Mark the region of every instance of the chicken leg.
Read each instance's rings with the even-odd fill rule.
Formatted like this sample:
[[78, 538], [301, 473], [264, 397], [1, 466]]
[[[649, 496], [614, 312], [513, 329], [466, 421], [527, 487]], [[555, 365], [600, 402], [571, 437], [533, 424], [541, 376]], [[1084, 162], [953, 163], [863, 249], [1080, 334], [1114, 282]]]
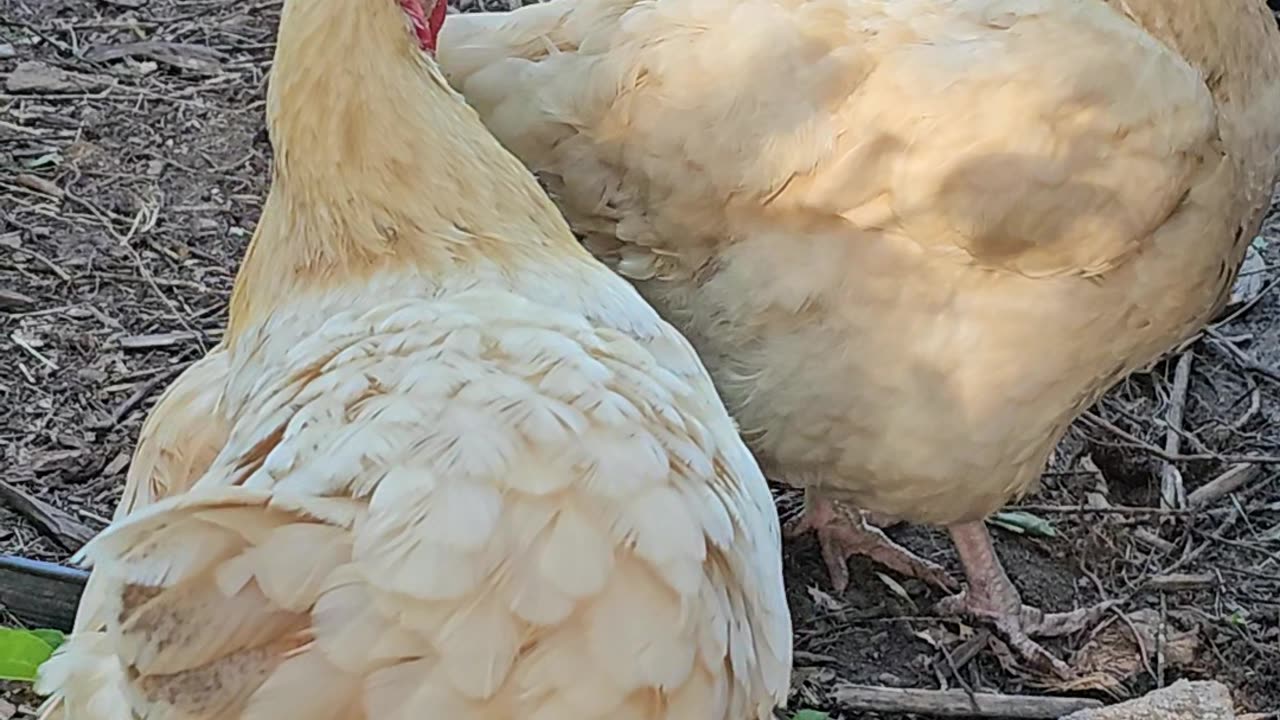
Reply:
[[1047, 637], [1062, 636], [1085, 628], [1099, 621], [1114, 603], [1107, 602], [1070, 612], [1048, 613], [1023, 604], [1019, 593], [1008, 577], [994, 550], [989, 533], [981, 521], [952, 526], [949, 530], [968, 579], [968, 589], [939, 603], [937, 609], [944, 614], [963, 615], [988, 623], [1020, 654], [1041, 668], [1066, 678], [1073, 674], [1069, 667], [1030, 638], [1034, 636]]
[[846, 506], [842, 503], [822, 496], [813, 488], [806, 488], [804, 514], [787, 526], [787, 534], [793, 536], [811, 530], [816, 532], [834, 589], [842, 593], [849, 583], [848, 558], [855, 555], [863, 555], [903, 575], [918, 578], [947, 590], [954, 590], [958, 585], [941, 566], [918, 556], [890, 539], [875, 524], [893, 524], [893, 519], [886, 516], [866, 513]]

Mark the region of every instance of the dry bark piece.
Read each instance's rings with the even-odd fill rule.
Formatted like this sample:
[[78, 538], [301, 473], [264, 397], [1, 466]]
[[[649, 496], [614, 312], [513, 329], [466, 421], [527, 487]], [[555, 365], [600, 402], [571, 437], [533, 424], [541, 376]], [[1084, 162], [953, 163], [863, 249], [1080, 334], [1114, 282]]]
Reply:
[[0, 479], [0, 500], [32, 522], [35, 526], [68, 551], [77, 551], [95, 535], [93, 530], [80, 523], [67, 513], [52, 506], [16, 487]]
[[19, 185], [43, 194], [60, 199], [66, 194], [53, 182], [44, 178], [34, 175], [22, 173], [16, 176], [15, 182]]
[[1196, 508], [1204, 507], [1220, 498], [1229, 494], [1252, 482], [1262, 474], [1262, 468], [1258, 465], [1247, 463], [1240, 463], [1232, 466], [1216, 478], [1197, 489], [1187, 496], [1187, 503], [1189, 507]]
[[930, 690], [865, 686], [841, 683], [833, 690], [832, 697], [843, 709], [860, 712], [873, 711], [878, 712], [915, 713], [949, 717], [1017, 718], [1021, 720], [1054, 719], [1081, 708], [1089, 708], [1101, 705], [1098, 701], [1087, 698], [1078, 698], [999, 694], [995, 693], [970, 693], [964, 690]]
[[218, 73], [221, 68], [221, 60], [227, 58], [225, 54], [217, 50], [206, 46], [183, 43], [156, 41], [143, 41], [133, 43], [93, 47], [85, 53], [85, 59], [97, 62], [103, 62], [128, 57], [144, 57], [177, 68], [202, 73]]
[[102, 80], [94, 77], [75, 74], [43, 62], [33, 60], [19, 63], [9, 75], [5, 83], [6, 91], [13, 93], [52, 93], [85, 91], [100, 87], [104, 84]]
[[1167, 687], [1156, 690], [1140, 698], [1103, 708], [1078, 711], [1067, 716], [1061, 720], [1236, 720], [1231, 695], [1226, 685], [1213, 681], [1192, 682], [1181, 680]]
[[35, 299], [21, 293], [14, 291], [0, 288], [0, 310], [18, 310], [28, 308], [35, 304]]

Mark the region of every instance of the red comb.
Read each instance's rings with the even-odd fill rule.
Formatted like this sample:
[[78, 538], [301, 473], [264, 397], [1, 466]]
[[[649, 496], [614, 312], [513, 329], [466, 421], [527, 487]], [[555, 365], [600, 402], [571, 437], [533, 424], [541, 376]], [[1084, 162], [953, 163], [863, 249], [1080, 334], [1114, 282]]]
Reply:
[[432, 5], [432, 10], [429, 19], [425, 14], [421, 0], [399, 0], [401, 7], [409, 18], [422, 49], [434, 54], [438, 35], [446, 15], [447, 9], [445, 0], [435, 0]]

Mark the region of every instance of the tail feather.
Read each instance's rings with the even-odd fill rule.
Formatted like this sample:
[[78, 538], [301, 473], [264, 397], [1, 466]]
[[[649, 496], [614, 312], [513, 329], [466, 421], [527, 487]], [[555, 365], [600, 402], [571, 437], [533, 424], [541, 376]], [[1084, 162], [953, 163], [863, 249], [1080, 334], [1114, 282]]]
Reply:
[[[115, 522], [165, 497], [186, 492], [206, 470], [224, 442], [228, 427], [217, 411], [222, 386], [230, 367], [226, 349], [220, 346], [189, 367], [162, 395], [143, 425], [122, 496], [113, 516]], [[112, 603], [111, 582], [105, 574], [91, 573], [80, 602], [71, 638], [42, 668], [37, 691], [46, 695], [75, 677], [83, 688], [76, 703], [69, 706], [61, 694], [48, 698], [39, 711], [38, 720], [63, 720], [82, 718], [97, 720], [133, 720], [132, 709], [125, 695], [127, 676], [104, 631], [110, 619], [119, 613], [119, 603]], [[77, 555], [76, 562], [84, 561], [83, 555]]]
[[42, 709], [40, 717], [49, 720], [131, 720], [137, 708], [146, 708], [147, 718], [217, 718], [239, 714], [267, 676], [310, 642], [308, 613], [334, 568], [350, 560], [348, 530], [317, 522], [300, 509], [277, 510], [268, 493], [228, 487], [215, 493], [188, 494], [163, 500], [130, 515], [87, 544], [80, 555], [93, 562], [95, 590], [101, 598], [95, 613], [106, 630], [77, 633], [42, 669], [38, 689], [59, 692]]
[[[128, 693], [128, 679], [125, 669], [114, 652], [105, 632], [82, 632], [74, 635], [47, 661], [41, 667], [35, 690], [42, 694], [55, 693], [40, 708], [37, 720], [74, 720], [78, 719], [109, 720], [135, 720]], [[65, 694], [62, 690], [71, 686], [74, 681], [75, 693]]]

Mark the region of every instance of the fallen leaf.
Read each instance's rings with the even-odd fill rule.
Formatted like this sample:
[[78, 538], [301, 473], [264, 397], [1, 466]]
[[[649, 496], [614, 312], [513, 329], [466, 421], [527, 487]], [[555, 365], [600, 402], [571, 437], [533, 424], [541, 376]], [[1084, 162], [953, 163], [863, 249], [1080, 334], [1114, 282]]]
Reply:
[[[1129, 698], [1131, 694], [1125, 684], [1128, 680], [1147, 672], [1147, 668], [1154, 665], [1160, 620], [1159, 613], [1154, 610], [1144, 609], [1127, 614], [1129, 622], [1115, 620], [1101, 630], [1074, 655], [1070, 664], [1077, 672], [1077, 677], [1066, 681], [1048, 677], [1047, 686], [1062, 692], [1097, 691], [1105, 692], [1118, 699]], [[1198, 631], [1177, 632], [1172, 626], [1166, 625], [1167, 636], [1163, 649], [1167, 668], [1175, 668], [1193, 663], [1200, 646]], [[1135, 639], [1135, 630], [1140, 641]]]

